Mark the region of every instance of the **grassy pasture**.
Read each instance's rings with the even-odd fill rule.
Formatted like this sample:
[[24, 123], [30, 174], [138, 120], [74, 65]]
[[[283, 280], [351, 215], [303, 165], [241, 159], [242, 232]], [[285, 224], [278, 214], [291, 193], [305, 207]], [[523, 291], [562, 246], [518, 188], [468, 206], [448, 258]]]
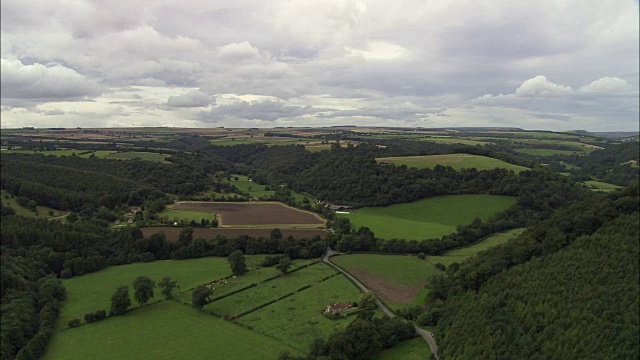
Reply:
[[[59, 323], [62, 327], [66, 327], [68, 321], [74, 318], [82, 319], [84, 314], [98, 310], [108, 310], [110, 306], [110, 298], [118, 286], [123, 285], [131, 286], [134, 279], [138, 276], [147, 276], [157, 283], [165, 276], [169, 276], [179, 284], [180, 289], [176, 289], [176, 293], [183, 292], [197, 285], [201, 284], [230, 275], [231, 271], [228, 262], [223, 258], [209, 257], [205, 258], [186, 260], [166, 260], [149, 263], [139, 263], [110, 267], [101, 271], [81, 276], [63, 280], [63, 284], [67, 290], [67, 296], [60, 316]], [[161, 299], [162, 296], [157, 288], [154, 299]], [[137, 306], [133, 298], [133, 289], [129, 290], [133, 305]]]
[[291, 273], [285, 277], [279, 278], [262, 284], [206, 305], [205, 309], [221, 315], [228, 315], [235, 316], [291, 292], [293, 292], [306, 285], [318, 283], [321, 279], [336, 273], [334, 269], [322, 263], [319, 263], [298, 271]]
[[433, 168], [437, 165], [450, 166], [458, 171], [464, 168], [475, 168], [479, 170], [488, 170], [496, 168], [503, 168], [517, 172], [528, 169], [524, 167], [507, 163], [501, 160], [483, 156], [464, 154], [449, 154], [445, 155], [410, 156], [402, 157], [396, 157], [378, 158], [377, 161], [388, 161], [396, 165], [405, 165], [409, 167], [422, 168]]
[[[260, 267], [260, 264], [266, 255], [249, 255], [245, 256], [249, 272], [239, 276], [228, 278], [226, 285], [214, 285], [214, 293], [212, 297], [213, 298], [225, 295], [243, 288], [254, 283], [258, 284], [269, 278], [279, 275], [279, 271], [272, 267]], [[183, 291], [177, 297], [180, 301], [190, 303], [192, 295], [192, 290], [187, 291]], [[294, 269], [307, 264], [315, 260], [297, 259], [292, 261], [292, 269]], [[218, 279], [210, 279], [207, 281], [216, 280]]]
[[431, 360], [431, 350], [422, 337], [417, 337], [412, 339], [404, 341], [389, 349], [385, 350], [371, 359], [375, 360]]
[[[275, 195], [275, 190], [265, 190], [267, 185], [260, 184], [255, 182], [251, 180], [246, 175], [233, 174], [229, 183], [233, 184], [241, 191], [249, 194], [258, 198], [265, 197], [269, 198]], [[303, 198], [306, 197], [310, 200], [315, 200], [312, 196], [301, 194], [292, 190], [289, 190], [297, 202], [302, 203]], [[237, 176], [238, 180], [234, 180]]]
[[486, 145], [492, 142], [487, 141], [473, 140], [465, 138], [451, 137], [446, 137], [428, 137], [418, 139], [421, 141], [428, 141], [447, 144], [456, 144], [473, 145], [471, 146], [480, 145]]
[[599, 181], [584, 181], [586, 182], [582, 182], [593, 191], [602, 192], [610, 192], [621, 188], [623, 187], [617, 185]]
[[109, 159], [130, 160], [139, 158], [141, 160], [160, 162], [166, 162], [165, 159], [168, 155], [164, 154], [148, 152], [116, 152], [114, 153], [113, 152], [106, 154], [96, 154], [96, 156], [104, 158]]
[[433, 264], [441, 263], [447, 266], [454, 262], [460, 262], [467, 258], [475, 255], [480, 252], [488, 249], [492, 247], [506, 242], [519, 236], [525, 229], [523, 227], [492, 235], [484, 239], [479, 242], [469, 246], [449, 251], [439, 256], [428, 256], [427, 261]]
[[441, 272], [432, 264], [414, 256], [404, 255], [358, 254], [333, 257], [332, 262], [346, 270], [372, 290], [385, 302], [394, 307], [421, 302], [426, 294], [424, 288], [429, 278]]
[[301, 354], [297, 350], [273, 339], [224, 320], [207, 315], [173, 301], [161, 301], [123, 315], [71, 329], [56, 332], [43, 359], [49, 360], [62, 359], [198, 359], [210, 358], [229, 359], [275, 359], [281, 352], [286, 350], [293, 354]]
[[349, 218], [353, 227], [357, 228], [361, 226], [369, 227], [378, 237], [389, 239], [393, 238], [416, 239], [438, 238], [455, 231], [456, 226], [471, 223], [476, 217], [485, 220], [495, 213], [507, 209], [516, 202], [516, 198], [512, 197], [488, 195], [452, 195], [424, 199], [410, 203], [398, 204], [385, 207], [367, 207], [355, 210], [347, 214], [336, 214], [340, 216]]
[[315, 284], [310, 288], [238, 319], [240, 323], [244, 324], [263, 334], [269, 334], [286, 344], [307, 351], [313, 339], [320, 336], [326, 338], [334, 329], [345, 327], [352, 319], [331, 320], [320, 314], [328, 304], [333, 303], [355, 301], [359, 300], [360, 292], [343, 276], [336, 276], [321, 283]]
[[[89, 157], [93, 154], [98, 157], [104, 157], [114, 152], [112, 151], [101, 150], [93, 151], [89, 153], [85, 153], [89, 150], [63, 149], [57, 150], [42, 151], [38, 150], [3, 150], [2, 153], [10, 153], [33, 154], [41, 154], [47, 156], [51, 155], [59, 157], [64, 156], [77, 156], [85, 158]], [[86, 154], [79, 154], [84, 153]]]
[[213, 145], [220, 146], [231, 146], [245, 144], [250, 144], [259, 143], [259, 141], [256, 141], [250, 138], [230, 139], [223, 138], [225, 139], [220, 139], [212, 140], [209, 142]]
[[[254, 182], [250, 180], [247, 176], [234, 174], [229, 182], [234, 185], [241, 191], [249, 194], [256, 197], [271, 197], [275, 194], [275, 190], [265, 190], [266, 185], [262, 185]], [[237, 176], [238, 180], [234, 180]]]
[[[36, 206], [36, 213], [18, 204], [17, 198], [7, 192], [8, 191], [3, 190], [1, 192], [1, 202], [6, 206], [13, 208], [16, 214], [27, 217], [47, 218], [49, 219], [56, 218], [60, 218], [66, 216], [67, 212], [57, 210], [40, 205]], [[48, 215], [51, 210], [52, 215]]]

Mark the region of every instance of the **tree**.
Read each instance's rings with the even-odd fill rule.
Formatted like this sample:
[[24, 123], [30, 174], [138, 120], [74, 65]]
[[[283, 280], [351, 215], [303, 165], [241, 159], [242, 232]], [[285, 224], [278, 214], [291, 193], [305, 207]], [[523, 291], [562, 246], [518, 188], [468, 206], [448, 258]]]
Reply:
[[246, 261], [244, 256], [241, 250], [236, 250], [231, 253], [228, 257], [228, 261], [229, 261], [232, 272], [235, 275], [241, 275], [247, 272]]
[[370, 310], [375, 309], [376, 305], [376, 298], [373, 292], [369, 291], [367, 291], [362, 294], [360, 298], [359, 305], [360, 308]]
[[179, 287], [176, 283], [176, 281], [172, 281], [170, 277], [164, 277], [162, 281], [158, 283], [158, 287], [162, 288], [161, 293], [166, 297], [164, 298], [169, 299], [172, 297], [172, 293], [175, 288], [179, 288]]
[[283, 237], [283, 235], [280, 229], [278, 228], [274, 228], [270, 233], [270, 239], [275, 240], [281, 240]]
[[278, 263], [275, 267], [276, 269], [280, 271], [281, 275], [287, 275], [292, 264], [292, 262], [289, 256], [285, 255], [286, 256], [281, 257]]
[[209, 297], [213, 294], [213, 290], [205, 285], [199, 285], [193, 290], [192, 297], [192, 306], [197, 309], [202, 309], [209, 299]]
[[131, 301], [129, 295], [129, 286], [119, 286], [111, 298], [111, 308], [110, 313], [113, 315], [117, 315], [122, 314], [127, 311], [127, 310], [131, 305]]
[[139, 276], [133, 281], [134, 296], [135, 300], [141, 305], [143, 305], [147, 303], [149, 299], [153, 298], [154, 292], [155, 282], [149, 278], [145, 276]]

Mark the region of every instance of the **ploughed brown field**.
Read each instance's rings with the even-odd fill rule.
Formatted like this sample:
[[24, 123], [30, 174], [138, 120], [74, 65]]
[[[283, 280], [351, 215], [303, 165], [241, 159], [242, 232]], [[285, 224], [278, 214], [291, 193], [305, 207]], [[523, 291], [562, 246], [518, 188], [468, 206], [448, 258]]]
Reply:
[[[234, 238], [243, 235], [247, 235], [255, 238], [260, 237], [268, 238], [272, 229], [240, 228], [194, 228], [193, 238], [214, 239], [218, 234], [230, 238]], [[168, 240], [172, 242], [177, 240], [183, 227], [142, 227], [143, 237], [149, 237], [156, 233], [163, 232]], [[327, 233], [325, 230], [317, 229], [280, 229], [284, 237], [292, 236], [295, 238], [312, 238], [317, 235], [324, 239]]]
[[296, 225], [307, 228], [321, 228], [325, 226], [325, 220], [318, 215], [290, 207], [278, 202], [250, 202], [244, 203], [210, 202], [184, 201], [172, 206], [173, 209], [180, 210], [207, 212], [218, 214], [218, 219], [221, 227], [253, 226], [270, 225]]

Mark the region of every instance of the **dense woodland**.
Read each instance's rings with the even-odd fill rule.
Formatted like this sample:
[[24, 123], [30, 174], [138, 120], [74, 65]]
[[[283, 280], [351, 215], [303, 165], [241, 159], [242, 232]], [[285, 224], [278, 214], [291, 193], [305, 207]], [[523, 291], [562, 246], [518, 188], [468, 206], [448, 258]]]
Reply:
[[[446, 269], [446, 276], [432, 279], [428, 285], [432, 290], [425, 304], [402, 312], [403, 317], [423, 325], [437, 326], [442, 359], [508, 358], [636, 358], [640, 355], [638, 301], [638, 169], [629, 162], [638, 159], [638, 142], [616, 144], [583, 157], [569, 156], [552, 160], [580, 166], [569, 176], [560, 175], [534, 157], [519, 155], [503, 143], [484, 147], [398, 140], [380, 140], [313, 153], [297, 145], [267, 147], [261, 144], [213, 146], [204, 138], [192, 136], [161, 144], [163, 149], [173, 149], [167, 163], [145, 161], [15, 154], [1, 154], [1, 187], [11, 195], [54, 209], [72, 212], [67, 221], [26, 218], [3, 204], [0, 230], [2, 326], [1, 359], [36, 359], [44, 353], [65, 294], [60, 278], [79, 276], [115, 265], [156, 260], [224, 256], [240, 249], [244, 254], [287, 254], [291, 259], [321, 257], [328, 245], [341, 251], [367, 251], [434, 255], [472, 243], [497, 232], [528, 226], [523, 236]], [[332, 231], [325, 240], [284, 238], [275, 230], [269, 238], [193, 238], [193, 228], [183, 230], [178, 241], [170, 243], [162, 233], [145, 238], [138, 227], [112, 228], [108, 225], [132, 206], [142, 206], [146, 221], [175, 199], [196, 198], [208, 190], [242, 193], [225, 180], [232, 173], [249, 175], [257, 182], [277, 189], [276, 198], [320, 213], [329, 218]], [[489, 194], [518, 196], [517, 204], [485, 221], [477, 220], [442, 238], [407, 241], [403, 239], [381, 240], [367, 228], [354, 229], [345, 218], [337, 218], [321, 204], [296, 204], [282, 188], [303, 192], [330, 203], [358, 206], [382, 206], [448, 194]], [[309, 357], [350, 358], [362, 348], [375, 352], [388, 346], [388, 328], [401, 325], [359, 318], [342, 333], [335, 334], [325, 343], [316, 343]], [[494, 157], [532, 169], [516, 173], [500, 169], [483, 171], [437, 166], [432, 170], [377, 164], [377, 157], [450, 153], [467, 153]], [[607, 195], [595, 194], [577, 180], [590, 178], [627, 186], [622, 190]], [[141, 139], [130, 142], [147, 151], [161, 145]], [[368, 343], [355, 332], [370, 331], [378, 342]], [[83, 150], [113, 147], [108, 143], [78, 146]]]

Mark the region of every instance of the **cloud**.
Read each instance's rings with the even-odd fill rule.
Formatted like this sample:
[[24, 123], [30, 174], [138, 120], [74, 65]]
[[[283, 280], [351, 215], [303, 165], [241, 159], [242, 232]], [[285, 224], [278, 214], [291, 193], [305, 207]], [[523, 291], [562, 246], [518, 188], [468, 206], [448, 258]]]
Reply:
[[567, 121], [571, 119], [571, 117], [569, 116], [560, 115], [556, 114], [528, 114], [528, 115], [541, 119], [549, 119], [563, 121]]
[[198, 119], [204, 122], [217, 122], [224, 119], [231, 118], [238, 118], [250, 120], [259, 120], [272, 122], [284, 118], [289, 118], [301, 116], [313, 113], [324, 109], [316, 109], [310, 106], [300, 106], [288, 105], [281, 101], [267, 100], [262, 101], [237, 101], [231, 104], [224, 105], [220, 105], [205, 112], [201, 112], [197, 115]]
[[624, 80], [617, 77], [604, 77], [594, 81], [589, 84], [578, 89], [579, 94], [597, 94], [614, 93], [627, 92], [632, 90], [634, 88]]
[[[187, 6], [175, 2], [135, 0], [92, 1], [88, 0], [1, 1], [1, 58], [33, 75], [17, 81], [14, 73], [2, 82], [2, 105], [33, 109], [36, 105], [58, 100], [75, 101], [86, 97], [96, 101], [84, 105], [87, 109], [117, 100], [143, 124], [193, 124], [195, 113], [203, 112], [202, 101], [181, 97], [197, 89], [211, 95], [229, 94], [245, 100], [250, 96], [279, 99], [285, 125], [324, 123], [394, 124], [411, 126], [437, 108], [447, 109], [447, 116], [429, 117], [431, 124], [480, 125], [474, 116], [482, 112], [502, 115], [479, 117], [492, 124], [501, 123], [517, 126], [552, 125], [554, 120], [537, 118], [528, 114], [548, 114], [572, 117], [564, 128], [583, 118], [631, 129], [637, 129], [640, 49], [640, 14], [637, 1], [551, 0], [528, 2], [497, 0], [486, 2], [404, 0], [393, 2], [350, 0], [261, 1], [241, 0], [230, 2], [190, 1]], [[139, 103], [125, 103], [109, 96], [142, 86], [149, 88]], [[43, 113], [3, 112], [3, 124], [20, 124], [21, 119], [39, 119]], [[66, 121], [83, 127], [82, 118], [73, 116], [71, 107], [60, 107], [66, 114], [52, 116], [62, 127]], [[277, 103], [266, 116], [248, 113], [256, 104], [238, 105], [237, 111], [255, 119], [276, 117]], [[225, 115], [225, 126], [255, 124], [245, 118]], [[116, 116], [104, 124], [133, 124], [132, 117]], [[296, 116], [305, 107], [336, 110]], [[434, 100], [448, 97], [456, 101], [444, 104]], [[62, 79], [54, 89], [50, 78]], [[420, 108], [413, 109], [402, 104], [407, 101]], [[210, 114], [218, 120], [222, 114]], [[578, 122], [576, 128], [587, 128]]]
[[210, 105], [215, 102], [212, 97], [205, 93], [201, 91], [195, 91], [177, 96], [170, 96], [167, 102], [167, 106], [172, 107], [206, 107]]
[[519, 97], [556, 97], [569, 96], [575, 94], [571, 87], [558, 85], [548, 81], [546, 77], [542, 75], [539, 75], [522, 83], [522, 85], [516, 90], [514, 94]]
[[241, 61], [247, 59], [252, 60], [259, 59], [261, 56], [259, 50], [251, 45], [249, 42], [245, 41], [240, 43], [232, 43], [222, 46], [218, 51], [219, 56], [223, 59], [233, 61]]
[[46, 66], [42, 64], [25, 65], [19, 60], [12, 60], [1, 58], [1, 77], [2, 99], [26, 99], [39, 101], [58, 100], [76, 100], [99, 95], [103, 90], [99, 84], [78, 73], [74, 70], [60, 65]]

